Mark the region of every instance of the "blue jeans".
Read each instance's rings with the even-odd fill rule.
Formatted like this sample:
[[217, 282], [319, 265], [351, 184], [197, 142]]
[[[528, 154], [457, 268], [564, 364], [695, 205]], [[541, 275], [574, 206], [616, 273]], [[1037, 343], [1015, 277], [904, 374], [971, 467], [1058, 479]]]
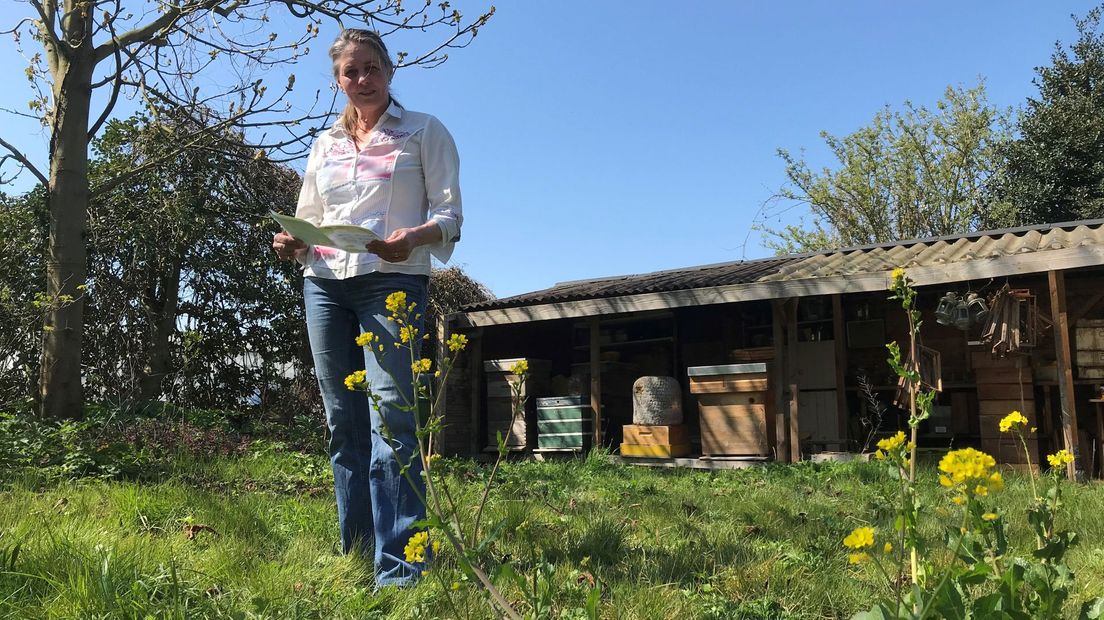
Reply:
[[[414, 459], [407, 474], [417, 486], [417, 492], [400, 472], [400, 460], [411, 463], [416, 444], [414, 413], [399, 409], [412, 399], [411, 361], [406, 349], [396, 349], [398, 326], [388, 319], [384, 301], [391, 292], [405, 291], [408, 303], [417, 302], [415, 313], [425, 312], [428, 283], [427, 276], [387, 273], [370, 273], [342, 280], [305, 277], [304, 296], [309, 338], [331, 437], [329, 446], [344, 553], [368, 550], [374, 537], [374, 561], [376, 582], [380, 586], [413, 584], [424, 567], [405, 562], [404, 547], [416, 530], [411, 526], [425, 517], [425, 508], [417, 493], [425, 492], [420, 459]], [[378, 411], [364, 392], [348, 390], [343, 380], [350, 374], [364, 368], [371, 389], [382, 397]], [[368, 330], [379, 336], [384, 349], [380, 357], [354, 343], [357, 335]], [[392, 435], [390, 443], [381, 432], [381, 421]]]

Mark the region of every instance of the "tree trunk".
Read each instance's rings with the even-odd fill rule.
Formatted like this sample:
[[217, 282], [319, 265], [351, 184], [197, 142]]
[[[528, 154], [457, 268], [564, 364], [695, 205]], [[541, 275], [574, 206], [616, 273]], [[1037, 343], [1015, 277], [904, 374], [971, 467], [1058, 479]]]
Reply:
[[[88, 170], [88, 137], [92, 78], [94, 62], [90, 45], [70, 46], [68, 62], [61, 62], [54, 82], [55, 114], [50, 145], [50, 173], [48, 195], [49, 238], [48, 242], [46, 292], [49, 303], [46, 310], [39, 387], [43, 415], [49, 418], [77, 418], [81, 416], [83, 400], [81, 366], [84, 285], [87, 275], [87, 252], [85, 240], [89, 193]], [[77, 30], [69, 40], [78, 40], [82, 32], [90, 32], [90, 14], [85, 25], [76, 24], [68, 31]]]
[[152, 336], [148, 351], [148, 367], [141, 376], [139, 399], [143, 401], [153, 401], [162, 395], [162, 382], [169, 372], [171, 363], [170, 338], [176, 331], [177, 310], [179, 303], [180, 278], [182, 270], [182, 262], [179, 257], [174, 259], [167, 272], [162, 275], [159, 285], [160, 290], [159, 300], [156, 294], [152, 295], [146, 304], [148, 315], [152, 325]]

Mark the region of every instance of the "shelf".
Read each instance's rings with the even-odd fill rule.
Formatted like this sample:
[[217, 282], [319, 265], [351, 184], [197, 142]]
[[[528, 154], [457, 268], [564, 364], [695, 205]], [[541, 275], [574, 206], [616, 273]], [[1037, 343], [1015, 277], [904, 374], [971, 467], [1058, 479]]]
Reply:
[[[603, 343], [598, 346], [602, 349], [620, 347], [623, 346], [628, 346], [649, 344], [666, 343], [673, 342], [673, 337], [661, 337], [613, 342]], [[589, 350], [589, 345], [575, 345], [574, 350]]]

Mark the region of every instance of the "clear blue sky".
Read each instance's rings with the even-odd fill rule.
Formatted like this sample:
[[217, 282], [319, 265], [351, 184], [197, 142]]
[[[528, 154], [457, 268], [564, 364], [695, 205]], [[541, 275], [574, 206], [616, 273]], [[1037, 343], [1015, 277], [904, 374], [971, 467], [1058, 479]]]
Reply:
[[[450, 128], [460, 148], [466, 222], [453, 260], [500, 297], [541, 289], [562, 281], [644, 272], [769, 255], [750, 226], [761, 206], [785, 181], [777, 149], [802, 150], [813, 167], [830, 164], [818, 132], [848, 133], [867, 123], [884, 104], [934, 103], [949, 84], [971, 86], [984, 77], [992, 104], [1019, 107], [1034, 93], [1034, 68], [1048, 63], [1056, 41], [1070, 43], [1077, 37], [1071, 14], [1082, 15], [1096, 3], [1063, 1], [926, 1], [689, 2], [564, 0], [555, 2], [506, 0], [470, 48], [459, 50], [439, 69], [405, 69], [395, 77], [394, 91], [407, 108], [434, 113]], [[21, 64], [7, 41], [0, 42], [0, 63], [20, 86], [0, 92], [0, 106], [25, 109]], [[303, 92], [326, 86], [331, 75], [322, 48], [296, 72]], [[24, 142], [28, 132], [5, 114], [0, 136]], [[484, 4], [463, 0], [452, 4], [472, 15]], [[331, 29], [320, 36], [327, 44], [337, 31]]]

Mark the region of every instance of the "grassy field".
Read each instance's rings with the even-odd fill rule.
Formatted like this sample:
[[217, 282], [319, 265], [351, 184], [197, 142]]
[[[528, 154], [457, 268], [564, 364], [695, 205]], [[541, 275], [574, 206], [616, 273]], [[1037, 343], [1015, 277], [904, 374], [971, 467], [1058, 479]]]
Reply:
[[[328, 464], [323, 457], [289, 450], [277, 443], [256, 443], [242, 454], [198, 460], [193, 456], [163, 459], [168, 465], [142, 480], [48, 477], [34, 468], [9, 469], [0, 482], [0, 618], [385, 618], [492, 617], [481, 597], [445, 554], [419, 586], [409, 589], [374, 592], [370, 568], [362, 558], [340, 556]], [[581, 618], [591, 582], [602, 588], [601, 617], [626, 619], [813, 618], [849, 617], [885, 590], [871, 566], [850, 566], [840, 540], [858, 525], [886, 525], [890, 509], [885, 499], [896, 483], [877, 463], [781, 466], [711, 473], [614, 465], [603, 455], [551, 463], [520, 461], [504, 466], [484, 520], [500, 533], [481, 551], [486, 563], [513, 562], [520, 571], [540, 572], [554, 618]], [[1066, 524], [1083, 536], [1069, 558], [1077, 577], [1074, 599], [1104, 590], [1104, 486], [1092, 484], [1069, 487]], [[474, 507], [488, 467], [462, 459], [442, 462], [460, 505]], [[1025, 479], [1010, 472], [1000, 502], [1016, 527], [1018, 548], [1029, 547], [1021, 515], [1030, 495]], [[930, 464], [924, 468], [926, 505], [948, 506]], [[517, 590], [506, 590], [512, 600], [522, 600]], [[927, 520], [934, 535], [939, 518]]]

